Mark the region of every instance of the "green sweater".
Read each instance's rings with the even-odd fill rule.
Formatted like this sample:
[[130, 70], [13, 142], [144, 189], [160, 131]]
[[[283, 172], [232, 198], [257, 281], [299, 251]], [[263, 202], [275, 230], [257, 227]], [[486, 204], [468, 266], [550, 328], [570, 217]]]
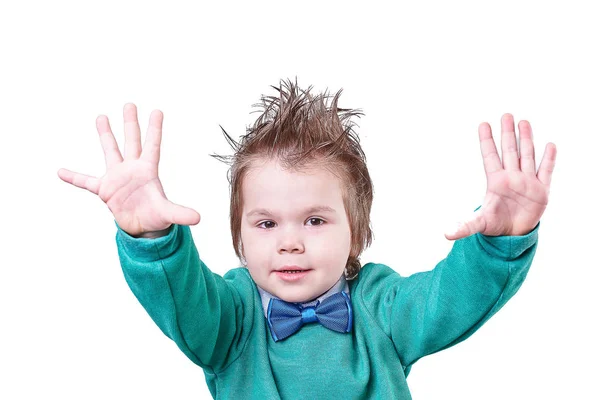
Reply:
[[274, 342], [269, 332], [257, 287], [245, 268], [232, 269], [222, 277], [210, 271], [199, 258], [189, 227], [173, 225], [168, 235], [157, 239], [133, 238], [117, 226], [117, 248], [126, 281], [137, 298], [162, 331], [195, 363], [203, 368], [208, 386], [215, 399], [411, 399], [406, 379], [412, 365], [420, 358], [457, 344], [470, 336], [514, 295], [522, 283], [531, 264], [537, 244], [538, 225], [530, 234], [516, 237], [488, 237], [478, 234], [456, 241], [447, 257], [432, 270], [403, 277], [385, 265], [370, 263], [364, 265], [356, 279], [348, 281], [354, 316], [353, 331], [348, 334], [337, 333], [317, 324], [306, 325], [286, 340]]

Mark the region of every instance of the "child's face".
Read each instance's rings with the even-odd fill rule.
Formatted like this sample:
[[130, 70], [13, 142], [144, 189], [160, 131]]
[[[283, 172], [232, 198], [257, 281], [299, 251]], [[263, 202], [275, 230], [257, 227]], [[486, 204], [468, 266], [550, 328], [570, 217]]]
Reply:
[[[340, 278], [344, 272], [351, 248], [351, 233], [344, 206], [340, 179], [324, 168], [311, 168], [298, 172], [284, 170], [276, 161], [255, 162], [245, 177], [243, 185], [243, 208], [241, 224], [241, 237], [244, 257], [250, 274], [258, 286], [283, 300], [291, 302], [302, 302], [314, 299], [332, 287]], [[285, 270], [294, 270], [303, 272], [282, 272]]]

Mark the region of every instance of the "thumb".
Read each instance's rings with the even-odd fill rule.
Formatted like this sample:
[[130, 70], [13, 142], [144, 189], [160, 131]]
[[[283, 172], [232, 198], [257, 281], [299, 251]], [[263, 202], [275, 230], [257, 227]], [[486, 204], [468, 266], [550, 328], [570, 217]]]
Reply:
[[170, 202], [165, 213], [170, 217], [169, 219], [172, 223], [180, 225], [195, 225], [199, 223], [201, 218], [199, 213], [194, 210], [190, 208], [186, 207]]
[[479, 209], [466, 218], [462, 220], [464, 221], [451, 224], [450, 226], [445, 232], [445, 237], [449, 240], [457, 240], [485, 230], [486, 223], [480, 208]]

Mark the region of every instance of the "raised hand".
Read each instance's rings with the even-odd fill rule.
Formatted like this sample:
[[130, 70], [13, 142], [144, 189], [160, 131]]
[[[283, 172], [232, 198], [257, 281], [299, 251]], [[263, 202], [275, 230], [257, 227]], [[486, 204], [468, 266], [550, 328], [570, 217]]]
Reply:
[[478, 232], [490, 236], [508, 236], [525, 235], [535, 228], [547, 206], [552, 175], [555, 165], [557, 150], [553, 143], [547, 143], [537, 174], [531, 126], [528, 121], [520, 121], [519, 126], [520, 156], [517, 145], [513, 115], [506, 114], [501, 117], [501, 132], [502, 161], [498, 154], [489, 124], [483, 122], [479, 127], [479, 139], [487, 181], [487, 190], [482, 206], [465, 221], [459, 223], [445, 234], [447, 239], [456, 240]]
[[136, 106], [130, 103], [125, 105], [123, 110], [125, 135], [125, 157], [123, 158], [110, 127], [108, 118], [102, 115], [97, 118], [96, 125], [106, 160], [106, 173], [100, 178], [94, 177], [64, 169], [58, 170], [58, 175], [63, 181], [87, 190], [97, 195], [107, 204], [120, 228], [132, 236], [139, 237], [157, 237], [173, 224], [194, 225], [200, 221], [200, 216], [195, 210], [172, 203], [166, 197], [158, 175], [163, 115], [161, 111], [155, 110], [151, 114], [143, 148], [142, 147]]

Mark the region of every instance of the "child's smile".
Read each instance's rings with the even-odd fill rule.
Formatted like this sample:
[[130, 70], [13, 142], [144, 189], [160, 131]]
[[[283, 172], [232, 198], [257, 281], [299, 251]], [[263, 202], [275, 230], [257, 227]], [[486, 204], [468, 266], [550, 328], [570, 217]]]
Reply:
[[340, 278], [344, 272], [350, 251], [351, 239], [350, 229], [343, 201], [342, 185], [339, 178], [323, 167], [310, 167], [299, 172], [283, 169], [279, 163], [265, 160], [255, 163], [246, 176], [243, 185], [243, 211], [241, 231], [244, 257], [249, 271], [257, 285], [266, 291], [286, 301], [302, 302], [314, 299], [332, 287]]

